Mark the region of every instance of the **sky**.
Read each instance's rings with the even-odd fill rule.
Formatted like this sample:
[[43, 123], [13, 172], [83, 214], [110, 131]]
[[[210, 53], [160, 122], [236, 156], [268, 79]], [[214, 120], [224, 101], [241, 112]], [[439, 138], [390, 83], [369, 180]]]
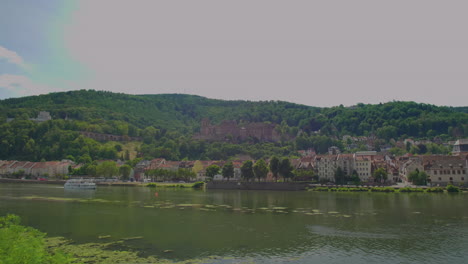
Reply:
[[80, 89], [91, 89], [136, 94], [183, 93], [227, 100], [279, 100], [314, 106], [354, 105], [358, 103], [378, 103], [392, 101], [413, 101], [437, 105], [468, 106], [468, 37], [466, 33], [468, 1], [399, 0], [387, 1], [365, 0], [286, 1], [268, 0], [242, 0], [230, 1], [208, 0], [140, 0], [136, 1], [124, 0], [1, 0], [0, 5], [0, 99]]

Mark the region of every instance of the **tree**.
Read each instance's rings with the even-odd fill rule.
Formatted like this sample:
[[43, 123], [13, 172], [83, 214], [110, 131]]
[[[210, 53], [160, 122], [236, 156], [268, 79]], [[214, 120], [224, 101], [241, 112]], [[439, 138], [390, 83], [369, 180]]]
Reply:
[[105, 161], [97, 165], [96, 170], [97, 175], [100, 176], [107, 178], [109, 178], [113, 176], [117, 176], [119, 171], [114, 161]]
[[254, 174], [256, 178], [260, 181], [260, 179], [265, 179], [269, 171], [267, 166], [264, 160], [262, 159], [260, 159], [254, 164], [253, 169]]
[[353, 170], [351, 178], [351, 182], [352, 181], [354, 185], [359, 185], [361, 183], [361, 179], [360, 179], [358, 174], [356, 170]]
[[335, 182], [335, 183], [340, 185], [345, 184], [346, 184], [346, 181], [345, 174], [341, 167], [337, 167], [334, 174]]
[[272, 172], [273, 176], [275, 179], [275, 181], [277, 181], [279, 172], [280, 164], [280, 163], [279, 159], [275, 156], [273, 156], [270, 161], [269, 167], [271, 172]]
[[283, 158], [285, 159], [282, 159], [279, 165], [279, 173], [285, 180], [289, 178], [292, 178], [293, 174], [292, 172], [294, 168], [293, 167], [291, 164], [289, 159], [287, 158]]
[[203, 165], [201, 161], [197, 160], [197, 162], [196, 160], [192, 168], [192, 172], [194, 172], [196, 176], [200, 171], [204, 170], [203, 169]]
[[233, 163], [231, 162], [229, 162], [225, 164], [222, 169], [222, 173], [223, 177], [228, 179], [234, 176], [234, 170]]
[[243, 178], [248, 181], [249, 181], [254, 178], [253, 166], [253, 162], [249, 160], [244, 162], [241, 168], [241, 172], [242, 178]]
[[97, 173], [97, 166], [93, 164], [92, 164], [88, 166], [87, 166], [85, 170], [87, 175], [89, 175], [93, 177], [96, 177]]
[[317, 181], [318, 179], [313, 170], [305, 170], [299, 169], [301, 170], [296, 170], [293, 172], [295, 181], [296, 180], [303, 181], [310, 181], [312, 180]]
[[384, 168], [380, 167], [373, 172], [373, 176], [376, 181], [380, 183], [386, 181], [388, 177], [387, 171]]
[[17, 216], [10, 214], [0, 218], [0, 257], [1, 263], [9, 263], [13, 264], [26, 263], [71, 263], [75, 261], [71, 256], [56, 252], [51, 252], [45, 241], [45, 234], [34, 228], [20, 225], [21, 219]]
[[417, 185], [426, 185], [428, 176], [424, 171], [422, 172], [420, 172], [417, 168], [415, 171], [411, 172], [408, 176], [408, 180], [414, 184]]
[[216, 165], [211, 165], [207, 167], [206, 172], [206, 176], [212, 179], [213, 177], [219, 173], [220, 169], [220, 167]]
[[132, 169], [130, 165], [124, 164], [126, 165], [122, 165], [119, 169], [119, 172], [122, 177], [123, 180], [128, 180], [129, 177]]

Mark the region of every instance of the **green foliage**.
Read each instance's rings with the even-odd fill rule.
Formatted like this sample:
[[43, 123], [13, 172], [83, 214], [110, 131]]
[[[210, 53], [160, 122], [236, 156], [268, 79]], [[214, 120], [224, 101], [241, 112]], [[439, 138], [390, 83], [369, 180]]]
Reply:
[[316, 181], [318, 180], [318, 176], [316, 176], [313, 170], [296, 170], [293, 172], [294, 176], [294, 180], [299, 181]]
[[399, 192], [405, 193], [406, 191], [406, 193], [413, 192], [418, 192], [420, 193], [426, 191], [422, 188], [418, 188], [404, 187], [405, 188], [401, 188], [400, 187]]
[[327, 187], [316, 187], [308, 190], [317, 191], [321, 191], [328, 192], [329, 190], [329, 188]]
[[125, 163], [128, 165], [133, 168], [140, 162], [144, 159], [141, 158], [136, 158], [132, 160], [129, 160]]
[[358, 185], [361, 184], [361, 181], [358, 174], [356, 170], [353, 170], [350, 180], [352, 181], [354, 185]]
[[272, 173], [275, 180], [276, 181], [277, 181], [280, 169], [280, 160], [275, 156], [274, 156], [270, 159], [269, 168]]
[[269, 171], [269, 170], [264, 160], [262, 158], [255, 163], [253, 167], [253, 171], [255, 176], [259, 181], [266, 178]]
[[117, 176], [119, 172], [119, 170], [116, 163], [113, 161], [104, 161], [96, 166], [96, 175], [101, 177], [110, 178], [113, 176]]
[[160, 180], [167, 181], [181, 181], [179, 180], [189, 181], [196, 177], [196, 173], [189, 169], [186, 169], [180, 168], [177, 170], [155, 169], [146, 171], [145, 174], [151, 177], [154, 177]]
[[242, 166], [241, 169], [242, 178], [245, 180], [249, 181], [255, 177], [253, 170], [253, 162], [249, 160], [247, 161], [245, 161]]
[[456, 193], [460, 192], [460, 189], [458, 187], [451, 185], [447, 185], [446, 190], [448, 191], [446, 192], [452, 193]]
[[196, 181], [198, 182], [193, 183], [192, 188], [197, 189], [202, 189], [204, 187], [205, 183], [206, 182], [200, 181]]
[[[1, 116], [16, 117], [14, 121], [8, 123], [0, 121], [0, 159], [39, 160], [60, 160], [69, 156], [90, 164], [92, 160], [113, 159], [123, 156], [125, 160], [131, 159], [127, 149], [123, 154], [118, 144], [110, 146], [80, 135], [79, 131], [85, 131], [133, 137], [141, 137], [144, 143], [138, 150], [138, 155], [145, 158], [165, 158], [171, 160], [179, 160], [185, 158], [192, 160], [203, 159], [224, 160], [237, 155], [250, 155], [254, 160], [274, 156], [290, 156], [298, 149], [314, 148], [318, 153], [326, 153], [330, 146], [343, 147], [343, 143], [335, 138], [348, 134], [357, 136], [375, 134], [385, 142], [403, 137], [428, 138], [440, 137], [445, 140], [468, 136], [468, 115], [463, 108], [441, 107], [411, 102], [392, 102], [375, 105], [360, 104], [349, 108], [342, 107], [320, 108], [275, 101], [256, 102], [242, 101], [223, 101], [188, 95], [130, 95], [90, 90], [82, 90], [27, 97], [0, 100]], [[282, 136], [282, 140], [276, 143], [251, 141], [238, 144], [227, 142], [207, 142], [192, 139], [192, 135], [199, 131], [200, 120], [207, 117], [215, 124], [225, 120], [242, 120], [242, 122], [269, 122], [278, 125], [277, 130]], [[420, 154], [426, 153], [445, 154], [450, 150], [444, 146], [430, 143], [424, 145], [412, 146], [407, 150]], [[36, 116], [39, 110], [45, 110], [50, 112], [54, 120], [40, 123], [31, 122], [28, 118]], [[286, 140], [285, 134], [299, 135], [295, 140]], [[392, 149], [401, 154], [403, 150]]]
[[426, 192], [431, 193], [442, 193], [444, 192], [444, 188], [440, 187], [430, 187], [432, 188], [428, 188], [427, 187]]
[[120, 176], [121, 174], [123, 180], [128, 180], [132, 169], [129, 165], [125, 164], [121, 166], [120, 166], [119, 170]]
[[155, 183], [150, 183], [146, 184], [146, 187], [149, 187], [153, 188], [157, 187], [157, 184]]
[[21, 226], [19, 217], [14, 215], [8, 215], [4, 217], [0, 217], [0, 263], [11, 264], [36, 263], [40, 264], [45, 263], [55, 264], [66, 263], [72, 263], [73, 259], [70, 257], [59, 252], [48, 252], [44, 240], [45, 234], [33, 228]]
[[219, 173], [220, 169], [220, 167], [216, 165], [211, 165], [206, 168], [206, 176], [212, 179], [213, 177]]
[[381, 168], [376, 169], [373, 173], [373, 175], [374, 179], [378, 182], [385, 182], [387, 180], [388, 176], [387, 171], [383, 168], [379, 167]]
[[346, 183], [345, 173], [343, 171], [341, 167], [338, 167], [334, 173], [335, 183], [341, 185]]
[[427, 183], [428, 176], [424, 171], [420, 172], [420, 171], [416, 169], [415, 171], [411, 172], [408, 176], [408, 180], [411, 182], [416, 185], [426, 185]]
[[407, 187], [403, 188], [395, 189], [391, 187], [317, 187], [309, 189], [311, 191], [319, 191], [342, 192], [375, 192], [394, 193], [398, 192], [405, 193], [421, 193], [425, 192], [430, 193], [443, 193], [444, 189], [439, 187], [429, 188], [426, 189], [422, 188], [411, 188]]
[[279, 168], [278, 169], [279, 175], [283, 177], [283, 179], [287, 180], [288, 179], [293, 178], [293, 169], [294, 169], [289, 159], [287, 158], [283, 158], [279, 164]]
[[232, 162], [228, 162], [223, 166], [222, 171], [222, 173], [223, 177], [228, 179], [233, 177], [234, 175], [234, 169], [233, 164]]
[[390, 187], [374, 187], [369, 189], [371, 190], [369, 191], [374, 192], [384, 192], [386, 193], [395, 192], [395, 189]]

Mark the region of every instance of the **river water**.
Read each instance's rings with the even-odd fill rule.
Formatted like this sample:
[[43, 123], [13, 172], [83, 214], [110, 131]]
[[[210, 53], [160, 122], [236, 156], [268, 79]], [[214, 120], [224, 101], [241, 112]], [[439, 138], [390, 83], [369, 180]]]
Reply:
[[[21, 216], [24, 224], [32, 226], [52, 236], [63, 236], [79, 243], [119, 240], [129, 238], [136, 238], [126, 240], [129, 249], [137, 251], [143, 256], [151, 255], [176, 261], [217, 256], [217, 263], [377, 263], [468, 263], [468, 194], [346, 193], [257, 191], [202, 191], [183, 189], [165, 189], [141, 187], [99, 187], [94, 191], [64, 190], [62, 186], [38, 184], [0, 184], [0, 214], [13, 213]], [[111, 236], [100, 240], [98, 236]]]

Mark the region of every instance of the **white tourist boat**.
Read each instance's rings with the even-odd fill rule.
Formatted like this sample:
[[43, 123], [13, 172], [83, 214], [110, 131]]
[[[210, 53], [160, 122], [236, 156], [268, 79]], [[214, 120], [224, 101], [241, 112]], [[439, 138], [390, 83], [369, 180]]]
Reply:
[[64, 184], [64, 188], [67, 189], [96, 189], [96, 184], [93, 182], [83, 179], [70, 179]]

